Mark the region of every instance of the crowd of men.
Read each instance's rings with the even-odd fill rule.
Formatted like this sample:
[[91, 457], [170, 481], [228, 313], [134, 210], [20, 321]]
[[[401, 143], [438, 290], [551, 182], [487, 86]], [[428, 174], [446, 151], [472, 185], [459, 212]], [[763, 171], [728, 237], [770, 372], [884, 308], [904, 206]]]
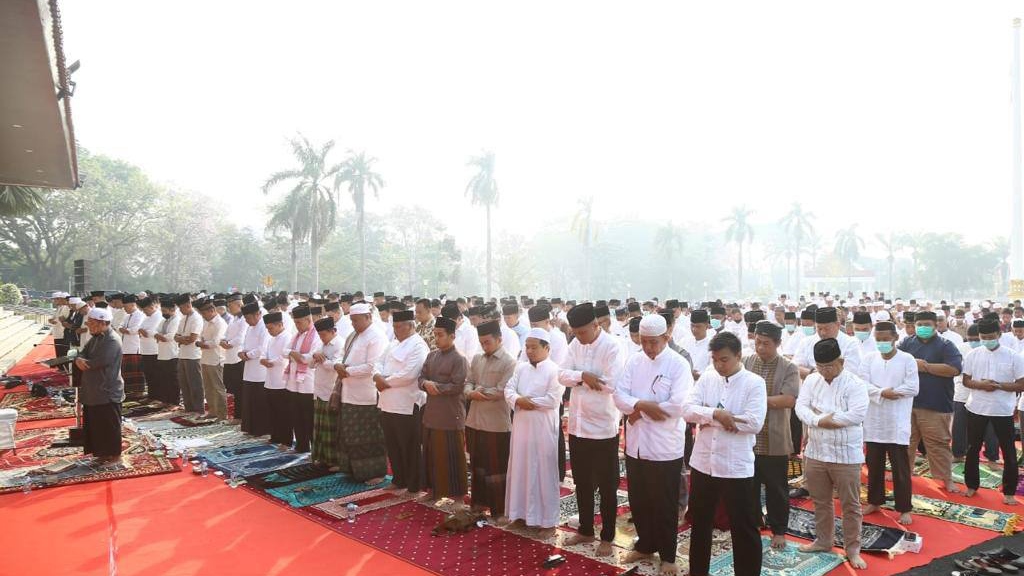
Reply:
[[[954, 461], [965, 461], [966, 496], [978, 492], [981, 448], [990, 467], [1002, 454], [1004, 502], [1014, 504], [1018, 478], [1014, 420], [1024, 382], [1024, 311], [1020, 304], [887, 300], [884, 293], [839, 299], [828, 293], [762, 303], [607, 300], [580, 302], [528, 297], [435, 299], [325, 292], [321, 293], [229, 294], [54, 294], [53, 330], [59, 354], [79, 349], [72, 376], [82, 384], [89, 453], [110, 460], [120, 455], [120, 404], [128, 394], [183, 405], [185, 411], [240, 423], [242, 431], [310, 455], [313, 461], [372, 485], [383, 482], [391, 464], [391, 489], [460, 502], [468, 494], [474, 511], [489, 511], [494, 523], [515, 523], [550, 538], [559, 522], [559, 486], [570, 464], [579, 511], [579, 529], [567, 546], [596, 546], [596, 555], [612, 555], [622, 452], [624, 456], [631, 518], [638, 536], [628, 563], [658, 555], [661, 573], [674, 574], [679, 514], [688, 512], [691, 521], [690, 574], [708, 575], [716, 513], [728, 516], [736, 575], [760, 574], [762, 528], [771, 531], [771, 548], [784, 547], [789, 512], [788, 475], [791, 460], [801, 457], [805, 484], [814, 505], [817, 540], [800, 548], [807, 552], [833, 549], [835, 496], [840, 500], [845, 553], [852, 568], [867, 567], [860, 553], [861, 518], [884, 505], [887, 460], [890, 467], [899, 522], [911, 524], [911, 473], [918, 451], [927, 458], [932, 476], [948, 492], [960, 491], [950, 472]], [[861, 506], [861, 469], [866, 463], [868, 506]], [[595, 494], [600, 494], [600, 532], [595, 529]]]

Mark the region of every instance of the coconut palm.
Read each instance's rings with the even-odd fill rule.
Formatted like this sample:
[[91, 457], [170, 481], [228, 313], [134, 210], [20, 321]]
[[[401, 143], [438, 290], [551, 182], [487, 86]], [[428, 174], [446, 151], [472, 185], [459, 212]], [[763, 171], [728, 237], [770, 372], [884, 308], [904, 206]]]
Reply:
[[860, 251], [865, 245], [864, 241], [856, 232], [856, 224], [853, 224], [849, 227], [841, 230], [837, 233], [834, 251], [835, 255], [842, 261], [846, 263], [848, 284], [848, 291], [852, 291], [852, 276], [853, 266], [860, 256]]
[[683, 246], [683, 237], [682, 230], [670, 221], [656, 231], [654, 241], [655, 249], [659, 255], [663, 255], [668, 265], [668, 294], [674, 293], [674, 271], [673, 264], [675, 257], [681, 254]]
[[0, 216], [23, 216], [31, 213], [39, 209], [42, 204], [42, 195], [38, 190], [30, 187], [22, 186], [16, 186], [0, 185]]
[[294, 205], [286, 206], [279, 202], [271, 207], [271, 229], [289, 229], [292, 246], [292, 291], [298, 290], [297, 255], [297, 244], [309, 240], [311, 252], [313, 290], [319, 291], [319, 252], [336, 225], [337, 203], [337, 182], [329, 183], [330, 179], [338, 176], [341, 166], [328, 164], [327, 157], [334, 146], [334, 141], [329, 141], [318, 148], [313, 146], [306, 137], [300, 135], [289, 142], [299, 167], [277, 172], [271, 175], [261, 188], [264, 194], [280, 183], [287, 181], [294, 182], [294, 186], [282, 202]]
[[794, 202], [790, 210], [780, 221], [786, 234], [792, 239], [795, 253], [796, 279], [794, 292], [798, 297], [800, 293], [800, 281], [802, 274], [802, 269], [800, 263], [800, 258], [804, 245], [814, 234], [814, 227], [810, 219], [814, 217], [813, 213], [805, 211], [799, 202]]
[[578, 200], [578, 208], [573, 218], [570, 228], [582, 245], [584, 249], [584, 298], [590, 298], [591, 276], [591, 247], [597, 236], [597, 229], [593, 222], [593, 196]]
[[357, 215], [357, 233], [359, 238], [360, 254], [360, 274], [362, 291], [366, 293], [365, 222], [365, 194], [367, 190], [372, 191], [375, 198], [379, 197], [379, 190], [385, 185], [381, 176], [373, 170], [373, 164], [378, 160], [373, 157], [367, 158], [365, 152], [357, 153], [349, 149], [347, 159], [340, 165], [341, 171], [335, 176], [335, 189], [339, 188], [343, 184], [347, 184], [355, 206]]
[[473, 175], [467, 185], [465, 193], [470, 196], [471, 204], [484, 206], [486, 214], [486, 279], [487, 285], [486, 289], [487, 297], [491, 297], [492, 285], [492, 253], [491, 208], [497, 205], [499, 196], [497, 181], [494, 177], [495, 165], [495, 155], [493, 151], [482, 151], [480, 155], [470, 157], [467, 166], [476, 168], [477, 172]]
[[900, 245], [897, 234], [890, 231], [888, 235], [876, 234], [876, 238], [885, 250], [887, 254], [886, 258], [888, 265], [888, 290], [887, 294], [891, 296], [893, 293], [894, 266], [895, 258], [895, 252], [899, 249]]
[[748, 220], [753, 211], [743, 206], [732, 208], [732, 213], [722, 221], [730, 223], [725, 233], [726, 238], [726, 242], [736, 242], [738, 249], [738, 295], [743, 296], [743, 246], [744, 242], [752, 242], [754, 235], [754, 231]]

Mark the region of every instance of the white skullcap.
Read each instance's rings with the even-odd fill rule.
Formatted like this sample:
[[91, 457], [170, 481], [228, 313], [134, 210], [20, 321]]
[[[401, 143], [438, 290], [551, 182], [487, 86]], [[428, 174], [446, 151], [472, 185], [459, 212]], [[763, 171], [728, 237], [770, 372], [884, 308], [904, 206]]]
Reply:
[[527, 333], [527, 338], [532, 338], [544, 341], [545, 342], [550, 342], [551, 338], [550, 333], [542, 328], [533, 328]]
[[639, 333], [641, 337], [646, 336], [660, 336], [665, 334], [667, 330], [667, 324], [665, 318], [658, 314], [654, 314], [644, 317], [641, 321], [639, 327]]
[[51, 298], [63, 298], [67, 297], [67, 294], [63, 292], [57, 291], [58, 292], [54, 292]]
[[94, 308], [89, 311], [88, 316], [89, 319], [111, 322], [112, 320], [112, 314], [109, 308]]
[[74, 305], [80, 304], [83, 302], [81, 298], [77, 297], [73, 297], [69, 298], [69, 304]]
[[350, 315], [361, 314], [370, 314], [371, 310], [370, 305], [366, 303], [359, 303], [353, 304], [350, 308]]
[[878, 312], [876, 316], [876, 321], [891, 321], [891, 316], [888, 312], [883, 310]]
[[946, 319], [946, 314], [944, 311], [940, 310], [936, 312], [936, 315], [937, 319]]

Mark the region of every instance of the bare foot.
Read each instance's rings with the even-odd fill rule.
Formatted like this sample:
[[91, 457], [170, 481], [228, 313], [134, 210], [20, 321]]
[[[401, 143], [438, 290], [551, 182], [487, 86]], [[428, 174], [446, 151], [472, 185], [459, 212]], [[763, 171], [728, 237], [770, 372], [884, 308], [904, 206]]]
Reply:
[[784, 535], [773, 535], [771, 540], [770, 547], [773, 549], [785, 549], [786, 545], [786, 540]]
[[613, 551], [611, 542], [602, 541], [597, 547], [596, 552], [596, 556], [603, 557], [612, 555]]
[[977, 494], [977, 490], [972, 488], [968, 488], [964, 494], [965, 497], [973, 497]]
[[908, 525], [912, 524], [912, 514], [909, 512], [903, 512], [897, 520], [898, 523], [902, 525]]
[[869, 504], [864, 506], [862, 510], [862, 515], [868, 515], [876, 512], [881, 508], [877, 505]]
[[516, 520], [512, 522], [510, 527], [520, 529], [526, 527], [526, 525], [525, 520], [521, 519], [516, 519]]
[[1003, 502], [1005, 505], [1009, 505], [1013, 506], [1018, 505], [1018, 502], [1013, 495], [1004, 495], [1004, 498]]
[[645, 553], [633, 550], [629, 552], [624, 558], [623, 561], [625, 563], [633, 563], [645, 560], [649, 560], [653, 557], [651, 553]]
[[953, 463], [963, 463], [965, 460], [965, 458], [963, 457], [954, 457], [953, 459]]
[[363, 483], [370, 486], [372, 486], [379, 485], [385, 481], [385, 477], [379, 477], [377, 478], [373, 478], [368, 480]]
[[816, 540], [811, 543], [799, 546], [798, 550], [803, 553], [807, 553], [826, 552], [831, 551], [832, 546], [825, 545], [820, 543]]
[[537, 538], [547, 539], [553, 537], [556, 533], [556, 528], [551, 527], [549, 528], [537, 528], [536, 533]]
[[863, 570], [867, 568], [867, 564], [862, 558], [858, 552], [854, 554], [849, 554], [847, 558], [850, 565], [855, 569]]
[[998, 470], [1001, 468], [998, 462], [988, 461], [984, 464], [988, 469], [993, 470]]
[[406, 489], [403, 487], [392, 484], [390, 484], [382, 489], [389, 491], [396, 491], [394, 492], [400, 491]]
[[338, 466], [332, 466], [328, 469], [330, 473], [335, 473], [340, 471], [340, 467]]
[[675, 563], [671, 563], [663, 561], [660, 564], [658, 574], [665, 575], [674, 575], [679, 573], [678, 567]]
[[500, 516], [497, 518], [492, 520], [492, 524], [499, 527], [503, 527], [509, 525], [509, 519], [505, 516]]
[[945, 484], [945, 491], [956, 494], [962, 493], [960, 489], [952, 480], [947, 480]]
[[595, 540], [594, 536], [589, 536], [577, 533], [571, 536], [565, 540], [564, 545], [568, 546], [572, 546], [591, 542]]

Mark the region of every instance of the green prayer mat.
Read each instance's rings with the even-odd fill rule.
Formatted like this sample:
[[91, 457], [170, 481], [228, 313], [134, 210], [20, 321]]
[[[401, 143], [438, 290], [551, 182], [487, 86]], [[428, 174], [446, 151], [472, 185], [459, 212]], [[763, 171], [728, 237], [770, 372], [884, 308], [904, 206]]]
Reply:
[[266, 493], [285, 501], [291, 506], [296, 508], [323, 503], [333, 498], [338, 498], [387, 486], [390, 481], [390, 475], [384, 483], [372, 486], [352, 479], [339, 473], [281, 487], [268, 489]]
[[[930, 516], [944, 520], [969, 526], [1002, 533], [1008, 535], [1013, 534], [1020, 517], [1015, 514], [982, 508], [940, 500], [914, 494], [912, 498], [913, 513]], [[887, 492], [883, 508], [894, 509], [892, 494]], [[862, 489], [862, 499], [866, 499], [866, 489]]]
[[[775, 550], [770, 547], [770, 539], [762, 536], [762, 565], [761, 572], [762, 576], [820, 576], [827, 573], [837, 566], [843, 563], [843, 559], [837, 554], [831, 552], [809, 553], [802, 553], [798, 551], [798, 547], [788, 541], [785, 550]], [[734, 576], [732, 550], [713, 558], [710, 567], [709, 573], [718, 576]]]

